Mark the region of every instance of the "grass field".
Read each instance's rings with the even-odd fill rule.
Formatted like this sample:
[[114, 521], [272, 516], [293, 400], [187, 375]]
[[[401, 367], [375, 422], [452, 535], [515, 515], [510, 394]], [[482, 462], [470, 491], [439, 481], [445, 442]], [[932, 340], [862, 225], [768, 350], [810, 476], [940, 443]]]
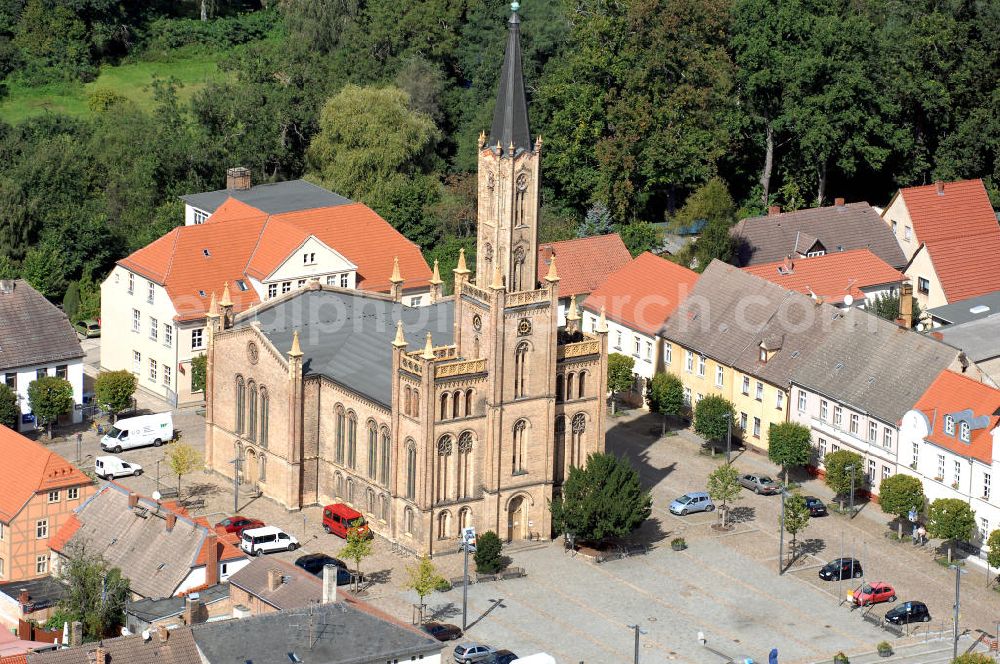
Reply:
[[96, 81], [88, 83], [60, 83], [35, 87], [22, 86], [16, 83], [9, 85], [9, 95], [0, 102], [0, 120], [15, 124], [27, 118], [50, 112], [56, 112], [79, 116], [89, 115], [88, 98], [93, 91], [100, 89], [109, 89], [134, 101], [141, 107], [147, 109], [152, 107], [153, 99], [152, 81], [158, 77], [164, 79], [174, 78], [181, 83], [178, 93], [182, 100], [186, 100], [210, 81], [223, 75], [218, 70], [216, 63], [226, 53], [201, 53], [186, 55], [179, 53], [168, 61], [140, 61], [114, 66], [104, 65]]

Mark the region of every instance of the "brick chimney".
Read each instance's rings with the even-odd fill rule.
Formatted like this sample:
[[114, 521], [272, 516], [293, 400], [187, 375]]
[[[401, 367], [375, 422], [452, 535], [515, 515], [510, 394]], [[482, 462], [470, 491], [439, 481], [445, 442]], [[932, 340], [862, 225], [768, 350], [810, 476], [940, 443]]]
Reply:
[[337, 592], [337, 567], [332, 564], [326, 564], [323, 569], [322, 603], [325, 604], [334, 603], [338, 601]]
[[206, 618], [205, 613], [205, 603], [201, 601], [198, 593], [193, 593], [185, 599], [185, 608], [183, 614], [183, 620], [186, 625], [190, 625], [203, 622]]
[[177, 516], [174, 512], [168, 511], [165, 518], [166, 524], [166, 531], [171, 533], [176, 523]]
[[129, 492], [128, 499], [129, 509], [133, 509], [137, 506], [138, 502], [138, 498], [139, 498], [137, 494], [133, 492]]
[[107, 664], [107, 652], [103, 646], [99, 646], [92, 651], [88, 651], [87, 655], [89, 664]]
[[18, 597], [18, 603], [23, 607], [29, 603], [30, 597], [28, 591], [25, 589], [20, 589]]
[[219, 564], [218, 537], [215, 532], [209, 532], [205, 540], [205, 545], [207, 549], [206, 563], [205, 582], [207, 586], [212, 586], [219, 583]]
[[777, 205], [773, 205], [768, 207], [768, 216], [778, 216], [781, 212], [781, 207]]
[[156, 630], [158, 641], [161, 643], [166, 643], [169, 638], [169, 632], [168, 628], [164, 625], [157, 625]]
[[902, 284], [900, 291], [899, 318], [897, 322], [901, 327], [908, 329], [912, 328], [913, 324], [913, 311], [912, 284], [906, 282]]
[[249, 190], [251, 187], [251, 174], [249, 169], [245, 167], [235, 167], [227, 169], [227, 180], [226, 189], [233, 191]]
[[75, 621], [71, 623], [70, 636], [70, 647], [76, 647], [81, 645], [83, 640], [83, 626], [81, 621]]
[[835, 198], [834, 202], [836, 207], [841, 207], [845, 206], [845, 199], [841, 197], [837, 197], [839, 198]]
[[277, 569], [268, 569], [268, 587], [269, 591], [274, 591], [282, 585], [282, 572]]
[[945, 185], [944, 181], [936, 181], [935, 183], [936, 189], [936, 193], [940, 196], [944, 195]]

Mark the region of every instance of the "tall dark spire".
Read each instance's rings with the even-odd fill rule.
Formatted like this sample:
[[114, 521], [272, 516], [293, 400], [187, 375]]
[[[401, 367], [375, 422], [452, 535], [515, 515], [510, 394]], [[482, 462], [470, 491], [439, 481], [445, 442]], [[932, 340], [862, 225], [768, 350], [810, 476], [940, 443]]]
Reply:
[[499, 86], [496, 107], [488, 142], [489, 147], [495, 147], [499, 141], [506, 155], [510, 145], [514, 145], [515, 151], [532, 149], [523, 77], [519, 29], [520, 20], [518, 13], [519, 6], [517, 2], [512, 2], [508, 37]]

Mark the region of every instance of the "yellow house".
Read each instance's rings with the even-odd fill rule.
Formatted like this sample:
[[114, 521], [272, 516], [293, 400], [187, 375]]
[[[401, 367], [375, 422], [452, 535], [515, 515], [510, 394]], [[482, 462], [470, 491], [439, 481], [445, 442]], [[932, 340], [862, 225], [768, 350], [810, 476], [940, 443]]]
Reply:
[[718, 261], [713, 261], [701, 276], [691, 293], [666, 323], [661, 333], [664, 343], [664, 368], [679, 376], [685, 387], [685, 394], [692, 407], [702, 398], [711, 394], [719, 395], [733, 403], [737, 419], [733, 431], [748, 445], [763, 450], [768, 448], [768, 432], [771, 425], [788, 421], [789, 389], [793, 373], [811, 352], [820, 347], [839, 309]]

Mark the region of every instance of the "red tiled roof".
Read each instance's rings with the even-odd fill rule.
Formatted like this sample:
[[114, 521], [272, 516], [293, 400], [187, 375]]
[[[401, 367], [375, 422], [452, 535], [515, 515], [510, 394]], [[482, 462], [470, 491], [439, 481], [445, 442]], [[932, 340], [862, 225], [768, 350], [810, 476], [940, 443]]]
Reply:
[[[604, 306], [607, 317], [629, 328], [651, 335], [656, 335], [667, 319], [693, 287], [699, 275], [687, 268], [647, 252], [642, 254], [612, 274], [586, 298], [583, 307], [596, 314]], [[557, 265], [561, 277], [563, 266], [557, 258]]]
[[943, 194], [938, 194], [936, 184], [900, 189], [899, 194], [905, 203], [918, 242], [926, 243], [979, 235], [997, 230], [997, 221], [982, 179], [943, 183]]
[[76, 533], [82, 525], [75, 514], [71, 514], [67, 520], [55, 533], [48, 541], [49, 548], [54, 551], [61, 552]]
[[64, 458], [41, 445], [0, 424], [0, 457], [3, 461], [0, 465], [0, 520], [8, 524], [35, 493], [52, 490], [87, 485], [92, 482], [87, 476]]
[[927, 251], [948, 302], [956, 302], [1000, 290], [1000, 228], [995, 227], [991, 232], [975, 236], [962, 236], [925, 243], [919, 251]]
[[229, 282], [235, 312], [243, 311], [260, 301], [253, 287], [241, 292], [234, 284], [251, 276], [260, 279], [270, 274], [311, 234], [357, 266], [357, 288], [373, 291], [389, 290], [394, 257], [398, 257], [405, 289], [428, 286], [431, 272], [417, 245], [409, 241], [367, 206], [357, 203], [279, 214], [269, 216], [230, 197], [203, 225], [180, 227], [118, 262], [123, 266], [164, 286], [177, 311], [177, 320], [195, 320], [207, 313], [212, 291], [221, 296], [222, 283]]
[[619, 236], [615, 234], [604, 235], [542, 244], [538, 247], [537, 278], [541, 282], [548, 272], [551, 254], [555, 254], [557, 258], [557, 271], [560, 278], [559, 287], [560, 298], [590, 293], [603, 283], [608, 276], [631, 261], [632, 257]]
[[[974, 458], [987, 464], [992, 464], [992, 440], [991, 433], [1000, 423], [1000, 417], [994, 414], [1000, 406], [1000, 390], [952, 371], [944, 371], [934, 381], [913, 408], [927, 415], [932, 429], [926, 440], [962, 456]], [[990, 424], [984, 428], [972, 429], [969, 445], [959, 439], [960, 424], [956, 422], [954, 435], [944, 434], [944, 416], [972, 409], [974, 419], [986, 415]]]
[[27, 664], [27, 659], [25, 654], [20, 654], [16, 655], [12, 655], [8, 656], [0, 657], [0, 664]]
[[901, 282], [906, 277], [866, 248], [807, 258], [800, 258], [789, 261], [792, 273], [782, 274], [778, 269], [786, 266], [786, 260], [750, 266], [742, 269], [790, 290], [807, 294], [811, 292], [832, 302], [839, 303], [848, 294], [856, 299], [864, 297], [863, 288]]

